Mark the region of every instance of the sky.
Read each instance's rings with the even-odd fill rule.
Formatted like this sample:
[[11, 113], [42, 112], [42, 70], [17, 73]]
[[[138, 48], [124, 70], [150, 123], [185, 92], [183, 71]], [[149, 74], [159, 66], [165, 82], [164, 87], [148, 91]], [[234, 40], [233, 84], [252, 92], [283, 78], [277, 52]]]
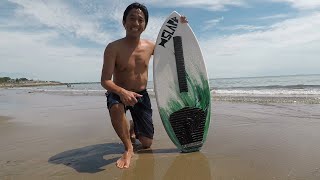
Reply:
[[[198, 39], [206, 63], [209, 78], [225, 78], [291, 75], [304, 74], [320, 74], [320, 0], [182, 0], [141, 0], [140, 2], [147, 6], [150, 15], [147, 27], [141, 38], [155, 41], [161, 26], [168, 15], [174, 10], [187, 17], [190, 25]], [[122, 0], [0, 0], [0, 77], [7, 76], [14, 78], [25, 77], [30, 79], [66, 82], [99, 82], [103, 60], [103, 53], [107, 44], [126, 35], [122, 23], [123, 12], [128, 5], [136, 1]], [[151, 58], [149, 69], [149, 80], [153, 79]]]

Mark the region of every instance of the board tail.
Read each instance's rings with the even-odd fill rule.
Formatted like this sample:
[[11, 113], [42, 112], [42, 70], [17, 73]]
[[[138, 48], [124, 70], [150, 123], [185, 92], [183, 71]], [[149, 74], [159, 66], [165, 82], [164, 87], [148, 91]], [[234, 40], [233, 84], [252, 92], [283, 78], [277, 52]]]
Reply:
[[180, 143], [183, 148], [183, 151], [187, 152], [200, 150], [200, 148], [203, 144], [203, 137], [205, 126], [206, 118], [206, 114], [203, 110], [199, 108], [190, 107], [186, 107], [182, 109], [171, 114], [169, 118], [170, 123]]

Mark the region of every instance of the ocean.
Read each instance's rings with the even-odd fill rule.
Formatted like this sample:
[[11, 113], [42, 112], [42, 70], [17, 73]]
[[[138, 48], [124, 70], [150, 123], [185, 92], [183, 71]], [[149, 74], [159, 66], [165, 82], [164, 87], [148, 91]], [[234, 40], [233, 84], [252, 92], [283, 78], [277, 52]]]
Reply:
[[[316, 75], [300, 75], [278, 76], [254, 77], [232, 78], [228, 78], [210, 79], [209, 83], [213, 101], [220, 101], [245, 102], [264, 103], [297, 103], [320, 104], [320, 74]], [[48, 86], [38, 87], [16, 88], [17, 89], [24, 90], [30, 92], [35, 92], [54, 93], [70, 95], [104, 95], [105, 90], [101, 87], [100, 83], [72, 83], [70, 88], [65, 85], [61, 86]], [[147, 88], [150, 94], [154, 94], [153, 89], [153, 83], [151, 80], [148, 84]]]

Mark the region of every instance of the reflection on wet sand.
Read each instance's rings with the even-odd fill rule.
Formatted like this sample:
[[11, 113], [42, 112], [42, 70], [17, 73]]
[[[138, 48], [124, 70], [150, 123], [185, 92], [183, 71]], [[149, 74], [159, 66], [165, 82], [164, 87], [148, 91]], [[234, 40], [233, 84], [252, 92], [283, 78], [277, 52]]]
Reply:
[[121, 179], [126, 180], [150, 179], [155, 179], [155, 175], [154, 173], [155, 169], [154, 168], [155, 164], [155, 160], [154, 155], [152, 150], [145, 150], [140, 152], [136, 152], [136, 154], [132, 162], [131, 166], [128, 170], [124, 170]]
[[0, 114], [0, 122], [5, 121], [7, 121], [14, 118], [7, 116], [1, 116]]
[[207, 158], [203, 153], [199, 152], [193, 152], [195, 153], [180, 154], [176, 156], [176, 157], [167, 171], [163, 178], [167, 180], [174, 179], [194, 180], [198, 179], [205, 180], [210, 180], [211, 178], [210, 166]]
[[206, 156], [200, 152], [188, 153], [180, 153], [176, 150], [172, 150], [170, 154], [160, 150], [149, 150], [147, 151], [137, 153], [137, 157], [132, 162], [131, 168], [124, 170], [121, 179], [127, 180], [150, 179], [164, 179], [168, 180], [175, 179], [193, 179], [210, 180], [211, 178], [210, 166], [208, 160]]
[[133, 180], [138, 179], [136, 180], [145, 179], [156, 179], [157, 175], [156, 175], [158, 171], [157, 172], [158, 167], [155, 167], [155, 157], [159, 158], [158, 154], [164, 154], [165, 156], [169, 156], [169, 154], [174, 154], [179, 153], [179, 150], [175, 149], [145, 149], [147, 150], [139, 149], [141, 150], [137, 150], [136, 154], [133, 159], [131, 166], [128, 170], [123, 171], [122, 178], [120, 179], [127, 180]]

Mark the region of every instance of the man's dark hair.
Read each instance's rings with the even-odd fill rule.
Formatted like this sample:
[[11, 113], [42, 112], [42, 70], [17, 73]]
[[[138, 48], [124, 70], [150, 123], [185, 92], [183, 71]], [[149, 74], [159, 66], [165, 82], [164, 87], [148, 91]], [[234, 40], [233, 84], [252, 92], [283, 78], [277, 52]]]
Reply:
[[137, 2], [134, 3], [130, 4], [125, 10], [123, 16], [123, 22], [125, 22], [129, 12], [130, 12], [131, 9], [139, 9], [144, 13], [145, 19], [145, 29], [148, 23], [148, 18], [149, 16], [147, 8], [144, 5]]

